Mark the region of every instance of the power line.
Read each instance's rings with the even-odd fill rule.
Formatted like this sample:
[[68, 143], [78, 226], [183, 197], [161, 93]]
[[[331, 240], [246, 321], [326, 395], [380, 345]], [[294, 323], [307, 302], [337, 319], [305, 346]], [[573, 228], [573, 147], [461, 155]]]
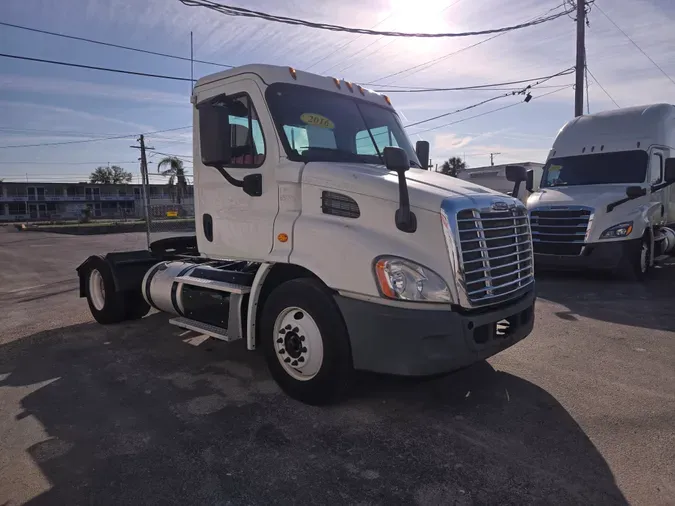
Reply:
[[40, 29], [25, 26], [4, 22], [0, 22], [0, 25], [33, 32], [79, 41], [105, 46], [142, 53], [169, 58], [186, 61], [192, 61], [195, 63], [199, 63], [228, 68], [234, 68], [234, 66], [230, 65], [196, 59], [192, 60], [190, 58], [186, 57], [136, 48], [82, 37], [58, 33]]
[[[473, 119], [491, 114], [526, 103], [523, 101], [514, 103], [488, 111], [448, 123], [440, 125], [416, 132], [411, 133], [411, 135], [417, 135], [442, 128], [450, 126]], [[574, 87], [574, 85], [565, 85], [558, 89], [532, 98], [531, 101], [540, 98]]]
[[631, 43], [660, 71], [663, 75], [675, 85], [675, 81], [664, 71], [662, 67], [657, 64], [633, 39], [612, 20], [596, 3], [595, 7], [599, 10], [601, 14], [609, 20]]
[[539, 84], [547, 81], [555, 77], [568, 74], [575, 69], [571, 68], [552, 75], [543, 77], [540, 81], [525, 87], [518, 91], [514, 91], [487, 99], [472, 105], [453, 111], [422, 120], [406, 125], [405, 128], [407, 128], [438, 119], [459, 113], [485, 104], [499, 99], [520, 94], [521, 96], [527, 92], [527, 97], [525, 101], [529, 102], [532, 98], [528, 92]]
[[370, 29], [353, 28], [332, 24], [312, 22], [296, 18], [275, 15], [243, 8], [221, 4], [208, 0], [178, 0], [185, 5], [192, 7], [204, 7], [228, 16], [255, 18], [286, 24], [339, 32], [344, 32], [369, 35], [377, 35], [394, 37], [439, 38], [462, 37], [507, 32], [541, 24], [568, 14], [566, 11], [528, 22], [500, 28], [477, 31], [450, 33], [411, 33], [392, 31], [378, 31]]
[[427, 92], [450, 91], [460, 91], [482, 89], [487, 89], [495, 87], [538, 81], [544, 82], [553, 78], [570, 74], [574, 72], [574, 67], [571, 67], [555, 74], [535, 78], [512, 81], [481, 85], [477, 85], [461, 87], [447, 88], [397, 89], [383, 89], [374, 90], [380, 93], [416, 93]]
[[[397, 72], [392, 73], [380, 78], [374, 80], [371, 85], [380, 81], [415, 70], [419, 69], [418, 72], [425, 70], [435, 65], [440, 62], [450, 58], [462, 52], [476, 47], [500, 36], [508, 32], [501, 32], [482, 40], [447, 54], [407, 68]], [[545, 17], [550, 13], [560, 8], [562, 5], [557, 5], [556, 7], [549, 9], [541, 15], [529, 19], [528, 21], [533, 21]], [[570, 12], [567, 8], [563, 13], [558, 13], [562, 16]], [[387, 84], [387, 86], [391, 86], [391, 84]]]
[[[84, 143], [93, 142], [113, 140], [131, 138], [129, 137], [134, 137], [138, 134], [129, 134], [125, 135], [121, 135], [99, 138], [86, 139], [82, 140], [68, 141], [48, 143], [14, 145], [0, 146], [0, 149], [34, 147], [40, 147], [64, 145]], [[180, 127], [155, 131], [151, 132], [147, 132], [143, 135], [148, 135], [165, 132], [187, 129], [193, 127], [189, 126], [183, 126], [185, 127]]]
[[23, 56], [0, 53], [0, 57], [51, 64], [93, 70], [104, 71], [123, 74], [140, 76], [172, 80], [193, 82], [193, 79], [180, 77], [140, 72], [96, 66], [85, 65], [59, 61], [34, 58]]
[[597, 79], [587, 66], [586, 65], [586, 70], [595, 82], [605, 94], [614, 104], [617, 108], [620, 108], [619, 104], [618, 104], [605, 88], [601, 85]]
[[[340, 65], [345, 62], [352, 60], [359, 54], [376, 44], [385, 37], [381, 36], [358, 51], [337, 62], [337, 63], [325, 70], [324, 72], [327, 72], [332, 69]], [[367, 58], [380, 51], [391, 44], [398, 40], [394, 39], [377, 48], [366, 55], [365, 58]], [[439, 16], [447, 10], [463, 0], [456, 0], [448, 5], [435, 15]], [[341, 68], [338, 70], [342, 72], [351, 67], [355, 65], [354, 63]]]

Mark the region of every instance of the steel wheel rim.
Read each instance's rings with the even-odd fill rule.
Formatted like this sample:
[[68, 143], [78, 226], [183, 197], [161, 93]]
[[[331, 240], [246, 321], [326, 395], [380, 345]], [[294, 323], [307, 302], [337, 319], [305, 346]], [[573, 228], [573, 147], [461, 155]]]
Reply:
[[301, 381], [307, 381], [313, 379], [318, 373], [321, 368], [323, 360], [323, 342], [321, 333], [316, 323], [306, 310], [296, 307], [290, 307], [285, 309], [277, 316], [274, 327], [274, 347], [276, 356], [285, 372], [295, 379]]
[[105, 290], [103, 278], [101, 274], [97, 269], [93, 269], [90, 274], [89, 279], [89, 293], [93, 306], [99, 311], [103, 310], [105, 303]]

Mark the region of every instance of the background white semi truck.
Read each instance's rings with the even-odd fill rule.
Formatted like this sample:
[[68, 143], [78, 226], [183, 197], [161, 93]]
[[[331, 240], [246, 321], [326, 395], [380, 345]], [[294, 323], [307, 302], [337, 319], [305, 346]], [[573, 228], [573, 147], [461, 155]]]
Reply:
[[643, 280], [653, 265], [675, 248], [675, 233], [671, 227], [675, 224], [675, 125], [675, 106], [666, 103], [628, 108], [579, 117], [567, 123], [558, 133], [545, 165], [538, 192], [534, 189], [533, 174], [520, 167], [511, 167], [508, 176], [518, 187], [523, 180], [531, 194], [526, 201], [530, 215], [536, 264], [545, 268], [590, 268], [611, 270], [622, 276]]
[[176, 316], [170, 323], [227, 341], [244, 339], [249, 350], [262, 348], [273, 378], [291, 397], [313, 404], [332, 402], [348, 391], [355, 369], [404, 375], [432, 375], [448, 372], [486, 358], [525, 338], [533, 328], [535, 298], [531, 235], [526, 209], [518, 200], [426, 169], [429, 145], [420, 141], [414, 151], [388, 98], [353, 84], [284, 67], [249, 65], [199, 79], [193, 92], [196, 237], [169, 238], [151, 243], [148, 250], [92, 256], [78, 267], [80, 290], [97, 322], [108, 324], [142, 317], [153, 307]]

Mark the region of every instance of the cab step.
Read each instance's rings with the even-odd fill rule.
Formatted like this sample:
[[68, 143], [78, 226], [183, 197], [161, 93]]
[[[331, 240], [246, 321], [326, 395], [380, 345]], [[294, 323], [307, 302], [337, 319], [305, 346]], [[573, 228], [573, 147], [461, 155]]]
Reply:
[[230, 342], [240, 339], [242, 337], [232, 337], [227, 334], [227, 329], [195, 320], [183, 317], [177, 317], [170, 320], [169, 323], [181, 328], [198, 332], [223, 341]]
[[176, 282], [184, 283], [190, 285], [226, 292], [238, 294], [246, 294], [251, 292], [251, 286], [244, 285], [236, 283], [191, 276], [187, 276], [180, 276], [175, 278]]

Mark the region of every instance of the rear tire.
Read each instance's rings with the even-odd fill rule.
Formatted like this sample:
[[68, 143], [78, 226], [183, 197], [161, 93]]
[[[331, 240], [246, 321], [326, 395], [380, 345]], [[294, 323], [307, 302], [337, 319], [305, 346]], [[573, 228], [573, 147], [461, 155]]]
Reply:
[[347, 394], [353, 382], [354, 373], [348, 333], [340, 311], [330, 292], [320, 281], [308, 277], [285, 282], [273, 290], [263, 307], [259, 338], [271, 375], [285, 393], [304, 404], [323, 405], [336, 402]]
[[126, 309], [124, 297], [121, 293], [116, 291], [112, 272], [108, 264], [102, 259], [97, 257], [91, 260], [88, 271], [86, 275], [85, 291], [88, 304], [93, 317], [99, 324], [111, 324], [118, 323], [125, 320], [126, 316]]

